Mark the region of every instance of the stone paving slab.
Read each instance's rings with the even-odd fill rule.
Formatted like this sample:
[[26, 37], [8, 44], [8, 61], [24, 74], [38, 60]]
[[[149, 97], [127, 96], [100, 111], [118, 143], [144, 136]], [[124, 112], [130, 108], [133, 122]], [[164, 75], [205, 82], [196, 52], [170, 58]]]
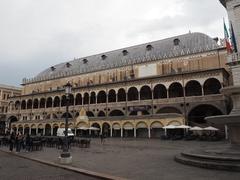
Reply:
[[[101, 144], [99, 139], [91, 139], [91, 148], [82, 148], [74, 147], [70, 150], [73, 158], [73, 162], [71, 166], [76, 168], [85, 169], [91, 171], [129, 179], [135, 179], [139, 180], [144, 179], [160, 179], [165, 180], [178, 179], [182, 180], [189, 179], [204, 180], [202, 179], [225, 180], [225, 179], [232, 180], [240, 180], [240, 173], [234, 172], [211, 170], [188, 166], [180, 164], [174, 161], [174, 156], [185, 150], [189, 150], [197, 148], [206, 148], [213, 147], [218, 148], [226, 146], [226, 142], [213, 142], [191, 141], [164, 141], [157, 139], [116, 139], [107, 139], [103, 145]], [[44, 148], [44, 151], [28, 152], [30, 153], [23, 152], [19, 153], [32, 158], [37, 158], [46, 161], [57, 163], [61, 150], [54, 148]]]

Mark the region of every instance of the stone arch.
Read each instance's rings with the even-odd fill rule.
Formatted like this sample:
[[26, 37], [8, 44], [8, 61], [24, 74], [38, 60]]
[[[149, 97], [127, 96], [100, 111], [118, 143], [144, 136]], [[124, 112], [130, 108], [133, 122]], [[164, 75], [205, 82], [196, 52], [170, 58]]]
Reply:
[[214, 78], [211, 78], [207, 79], [204, 83], [203, 87], [204, 91], [204, 95], [216, 94], [220, 94], [220, 90], [222, 86], [221, 85], [220, 81], [218, 79]]
[[120, 110], [112, 110], [109, 114], [109, 116], [124, 116], [124, 113]]
[[61, 123], [60, 126], [60, 128], [65, 128], [65, 123]]
[[96, 122], [92, 124], [91, 127], [95, 127], [101, 129], [101, 127], [99, 123]]
[[27, 109], [32, 109], [32, 99], [28, 99], [27, 102]]
[[126, 93], [124, 89], [122, 88], [121, 87], [118, 91], [117, 98], [118, 102], [121, 102], [126, 101]]
[[136, 124], [136, 137], [141, 138], [147, 138], [148, 136], [148, 125], [143, 121], [139, 122]]
[[150, 87], [146, 85], [144, 86], [142, 86], [140, 90], [140, 99], [143, 100], [152, 99], [152, 91]]
[[114, 89], [111, 89], [108, 93], [108, 102], [116, 102], [116, 93]]
[[153, 121], [150, 125], [150, 128], [151, 132], [150, 130], [151, 136], [151, 138], [161, 138], [161, 137], [164, 133], [164, 131], [162, 127], [163, 127], [163, 124], [161, 122], [157, 121]]
[[98, 116], [99, 117], [105, 117], [106, 116], [105, 112], [101, 111], [99, 111]]
[[201, 84], [197, 81], [195, 80], [191, 80], [190, 82], [189, 80], [185, 86], [185, 92], [186, 96], [201, 96], [202, 94], [202, 88]]
[[57, 134], [57, 130], [59, 127], [60, 126], [56, 123], [55, 122], [52, 126], [53, 130], [53, 136], [56, 136]]
[[39, 107], [39, 100], [38, 99], [34, 99], [33, 104], [33, 109], [38, 109]]
[[40, 101], [40, 108], [45, 108], [46, 101], [45, 98], [41, 98]]
[[46, 103], [46, 108], [51, 108], [53, 106], [53, 102], [52, 97], [48, 97]]
[[26, 109], [26, 102], [27, 101], [23, 100], [21, 102], [21, 109]]
[[210, 116], [223, 115], [223, 112], [221, 110], [214, 106], [209, 104], [203, 104], [199, 105], [191, 109], [188, 115], [188, 121], [191, 122], [202, 124], [200, 123], [206, 123], [205, 118], [206, 117]]
[[38, 127], [34, 124], [31, 125], [31, 130], [30, 134], [32, 135], [36, 135], [36, 127]]
[[167, 98], [167, 91], [166, 87], [162, 84], [157, 84], [154, 88], [153, 93], [154, 95], [154, 99], [158, 99]]
[[17, 100], [15, 103], [15, 109], [18, 110], [19, 110], [20, 106], [20, 101]]
[[106, 93], [105, 91], [100, 91], [99, 93], [98, 91], [97, 98], [97, 103], [106, 103], [106, 96], [107, 98]]
[[156, 113], [157, 114], [173, 113], [182, 114], [182, 112], [178, 109], [174, 107], [168, 106], [170, 107], [164, 107], [159, 109]]
[[84, 94], [83, 100], [83, 104], [89, 104], [89, 95], [86, 91]]
[[60, 100], [59, 96], [55, 96], [57, 97], [54, 97], [53, 106], [54, 107], [60, 107]]
[[183, 89], [182, 85], [178, 82], [176, 82], [172, 83], [169, 87], [169, 98], [182, 97], [183, 97]]
[[123, 137], [134, 137], [134, 125], [130, 122], [125, 122], [123, 125]]
[[75, 98], [75, 104], [78, 105], [82, 105], [82, 95], [79, 93], [78, 92]]
[[96, 93], [95, 92], [91, 92], [90, 97], [90, 104], [96, 104]]
[[128, 89], [128, 101], [133, 101], [138, 100], [139, 96], [139, 95], [138, 91], [136, 87], [132, 87]]
[[62, 107], [66, 106], [67, 100], [66, 94], [65, 96], [64, 94], [61, 98], [61, 107]]
[[112, 136], [115, 137], [121, 137], [121, 127], [120, 123], [116, 123], [118, 122], [114, 123], [113, 122], [112, 129]]

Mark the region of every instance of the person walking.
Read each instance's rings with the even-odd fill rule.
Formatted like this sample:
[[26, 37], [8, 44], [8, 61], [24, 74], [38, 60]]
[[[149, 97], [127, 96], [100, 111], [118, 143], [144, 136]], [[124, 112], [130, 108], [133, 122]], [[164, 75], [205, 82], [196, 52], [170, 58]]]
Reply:
[[14, 145], [15, 141], [15, 134], [13, 131], [10, 136], [9, 142], [10, 144], [9, 149], [12, 153]]
[[25, 148], [26, 152], [29, 152], [30, 150], [30, 143], [31, 139], [29, 133], [27, 133], [25, 139]]

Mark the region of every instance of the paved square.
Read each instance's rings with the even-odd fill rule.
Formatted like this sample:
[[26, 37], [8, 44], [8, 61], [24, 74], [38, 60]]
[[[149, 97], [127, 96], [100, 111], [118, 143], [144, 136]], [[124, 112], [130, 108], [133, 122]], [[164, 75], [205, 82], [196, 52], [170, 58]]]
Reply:
[[[204, 179], [219, 180], [235, 180], [233, 179], [240, 180], [240, 173], [234, 172], [211, 170], [188, 166], [180, 164], [174, 161], [174, 156], [184, 150], [196, 148], [204, 148], [225, 146], [228, 142], [214, 142], [192, 141], [165, 141], [157, 139], [110, 139], [109, 137], [103, 145], [100, 143], [100, 139], [91, 139], [91, 148], [81, 148], [75, 147], [71, 148], [71, 153], [73, 157], [73, 162], [72, 166], [88, 170], [112, 175], [129, 179], [159, 179], [163, 180], [174, 179], [195, 179], [200, 180]], [[57, 159], [61, 151], [55, 148], [44, 148], [43, 151], [32, 152], [28, 153], [22, 152], [20, 154], [53, 162], [57, 162]]]

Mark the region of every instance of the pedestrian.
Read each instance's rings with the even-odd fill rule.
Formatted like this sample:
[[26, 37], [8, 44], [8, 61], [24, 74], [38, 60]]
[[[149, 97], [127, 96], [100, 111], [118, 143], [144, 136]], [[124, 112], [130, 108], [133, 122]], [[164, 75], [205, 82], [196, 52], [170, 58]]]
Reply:
[[104, 142], [104, 136], [101, 132], [100, 134], [101, 144], [105, 143]]
[[18, 132], [15, 137], [15, 145], [17, 154], [19, 151], [20, 153], [20, 148], [19, 145], [20, 147], [19, 138], [19, 134], [21, 133]]
[[10, 144], [9, 150], [12, 152], [15, 141], [15, 134], [13, 131], [10, 136], [9, 142]]
[[30, 150], [31, 139], [29, 133], [27, 133], [25, 139], [25, 148], [26, 152], [29, 152]]

